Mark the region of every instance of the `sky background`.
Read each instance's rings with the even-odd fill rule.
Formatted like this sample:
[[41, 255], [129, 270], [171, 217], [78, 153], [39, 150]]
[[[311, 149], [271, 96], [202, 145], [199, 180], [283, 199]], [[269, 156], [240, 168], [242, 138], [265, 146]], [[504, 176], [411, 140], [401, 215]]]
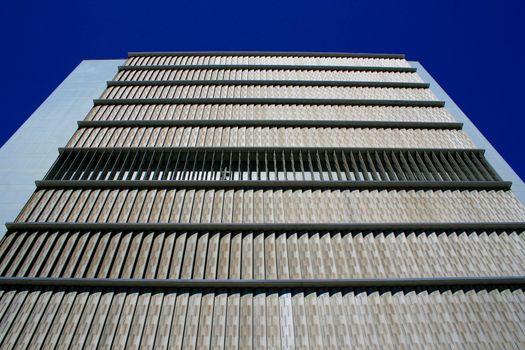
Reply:
[[524, 140], [524, 83], [525, 3], [518, 1], [401, 1], [306, 0], [298, 1], [275, 0], [255, 1], [109, 1], [20, 1], [3, 2], [0, 14], [2, 85], [0, 121], [0, 145], [4, 144], [15, 131], [83, 59], [102, 59], [125, 58], [128, 51], [252, 51], [311, 51], [389, 53], [405, 53], [408, 60], [419, 60], [521, 177], [525, 180]]

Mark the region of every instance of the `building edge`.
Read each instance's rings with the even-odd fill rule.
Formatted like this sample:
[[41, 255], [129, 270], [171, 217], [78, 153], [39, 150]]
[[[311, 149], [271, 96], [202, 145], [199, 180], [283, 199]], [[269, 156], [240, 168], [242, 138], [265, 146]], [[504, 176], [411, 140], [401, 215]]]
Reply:
[[436, 95], [438, 99], [445, 102], [445, 107], [457, 122], [463, 123], [463, 130], [470, 138], [477, 148], [484, 149], [486, 159], [501, 177], [503, 181], [508, 181], [512, 182], [511, 190], [524, 206], [525, 204], [525, 185], [523, 181], [475, 125], [444, 90], [423, 66], [419, 61], [408, 61], [411, 66], [417, 69], [417, 73], [423, 81], [430, 84], [431, 91]]
[[16, 217], [36, 188], [34, 179], [42, 179], [57, 157], [59, 148], [65, 145], [78, 127], [77, 122], [83, 120], [93, 106], [93, 99], [98, 98], [106, 88], [107, 81], [113, 79], [118, 70], [118, 66], [124, 63], [124, 59], [116, 60], [83, 60], [60, 84], [17, 130], [0, 149], [0, 206], [0, 239], [7, 230], [4, 224]]

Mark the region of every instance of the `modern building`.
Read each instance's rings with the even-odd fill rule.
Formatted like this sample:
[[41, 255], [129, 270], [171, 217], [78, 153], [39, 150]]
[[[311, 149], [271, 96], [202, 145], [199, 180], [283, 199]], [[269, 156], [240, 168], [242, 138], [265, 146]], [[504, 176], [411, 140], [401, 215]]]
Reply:
[[214, 53], [131, 53], [127, 60], [83, 61], [0, 151], [0, 220], [8, 223], [0, 245], [0, 346], [4, 348], [272, 348], [525, 348], [525, 185], [419, 63], [407, 61], [402, 55], [308, 53]]

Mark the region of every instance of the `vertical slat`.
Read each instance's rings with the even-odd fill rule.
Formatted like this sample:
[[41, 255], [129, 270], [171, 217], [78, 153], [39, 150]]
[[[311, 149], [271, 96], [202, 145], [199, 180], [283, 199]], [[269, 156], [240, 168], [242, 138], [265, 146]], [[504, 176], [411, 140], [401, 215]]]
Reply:
[[[53, 319], [49, 318], [44, 321], [44, 327], [40, 330], [43, 333], [40, 333], [42, 342], [39, 342], [43, 348], [54, 348], [57, 344], [60, 338], [66, 320], [72, 308], [78, 291], [66, 290], [62, 298], [53, 303], [54, 308], [56, 312], [52, 314]], [[45, 328], [49, 329], [45, 333]]]
[[95, 348], [97, 347], [103, 333], [104, 325], [110, 309], [114, 294], [112, 290], [107, 290], [101, 294], [96, 312], [90, 325], [89, 332], [87, 335], [84, 345], [87, 348]]
[[306, 290], [304, 299], [305, 301], [305, 306], [306, 316], [308, 327], [308, 340], [311, 348], [319, 349], [324, 348], [328, 346], [328, 344], [323, 344], [323, 334], [321, 328], [321, 322], [317, 306], [317, 295], [314, 291]]
[[357, 161], [359, 165], [362, 172], [361, 172], [365, 181], [370, 181], [372, 180], [370, 175], [371, 171], [369, 171], [368, 167], [367, 167], [362, 155], [362, 153], [365, 151], [358, 151], [357, 154]]
[[63, 169], [70, 164], [70, 161], [67, 161], [71, 158], [73, 158], [76, 156], [74, 151], [68, 151], [66, 150], [59, 154], [59, 156], [52, 166], [43, 178], [43, 179], [48, 180], [55, 180], [58, 175], [59, 174], [60, 174], [61, 169]]
[[198, 329], [198, 333], [196, 336], [196, 341], [195, 346], [199, 349], [209, 349], [211, 345], [210, 343], [211, 341], [212, 329], [213, 315], [215, 292], [203, 292], [200, 305], [200, 313]]
[[267, 348], [267, 330], [266, 299], [266, 295], [265, 291], [255, 290], [253, 297], [253, 347], [257, 349], [263, 349]]
[[421, 157], [419, 152], [414, 152], [415, 162], [420, 165], [418, 166], [422, 169], [423, 179], [425, 181], [439, 181], [439, 178], [433, 178], [433, 174], [432, 173], [425, 164], [425, 163]]
[[411, 152], [406, 152], [407, 161], [412, 167], [412, 171], [418, 181], [425, 181], [425, 177], [422, 172], [419, 168], [418, 165], [414, 159], [411, 154]]
[[118, 240], [118, 247], [116, 251], [115, 256], [112, 260], [111, 266], [111, 270], [109, 270], [109, 260], [108, 263], [107, 268], [109, 272], [109, 278], [118, 278], [121, 276], [124, 266], [124, 262], [126, 258], [126, 254], [133, 235], [130, 231], [127, 234], [126, 232], [120, 240], [117, 235], [116, 239]]
[[448, 172], [447, 173], [452, 180], [455, 181], [462, 181], [463, 176], [459, 169], [454, 169], [449, 163], [446, 159], [445, 154], [444, 156], [443, 152], [439, 152], [440, 165], [441, 163], [445, 169], [446, 168]]
[[113, 150], [111, 150], [108, 156], [104, 159], [105, 161], [104, 165], [100, 171], [99, 176], [94, 180], [105, 180], [109, 178], [110, 176], [111, 167], [113, 167], [115, 158], [116, 158], [115, 153], [119, 154], [119, 151]]
[[197, 290], [190, 293], [188, 304], [188, 309], [186, 312], [186, 323], [184, 329], [184, 336], [182, 346], [185, 349], [194, 349], [197, 344], [197, 339], [201, 306], [202, 294], [201, 290]]
[[25, 236], [25, 233], [11, 232], [8, 231], [4, 236], [1, 241], [0, 246], [0, 276], [3, 270], [7, 267], [10, 259], [14, 254], [17, 248]]
[[286, 349], [291, 349], [295, 348], [295, 337], [293, 323], [292, 300], [290, 290], [284, 288], [279, 295], [279, 310], [281, 330], [281, 348]]
[[[392, 152], [389, 156], [388, 152], [382, 152], [383, 154], [383, 158], [385, 166], [388, 172], [390, 181], [399, 181], [401, 180], [391, 162], [389, 157], [391, 156], [392, 156]], [[381, 163], [381, 159], [378, 159], [378, 162]]]
[[170, 267], [168, 274], [169, 278], [175, 279], [180, 278], [182, 266], [182, 263], [184, 255], [184, 250], [186, 242], [187, 233], [183, 232], [181, 233], [177, 233], [175, 237], [175, 246], [173, 250]]
[[367, 161], [370, 166], [372, 178], [375, 181], [379, 181], [380, 179], [378, 174], [379, 174], [375, 167], [374, 162], [370, 155], [370, 153], [371, 152], [367, 151], [363, 153], [365, 153]]
[[343, 167], [345, 169], [346, 175], [348, 181], [354, 180], [354, 181], [359, 179], [355, 176], [355, 173], [351, 170], [345, 155], [345, 151], [341, 151], [341, 155]]
[[394, 167], [396, 171], [397, 176], [400, 181], [406, 181], [410, 179], [405, 172], [399, 162], [397, 158], [395, 150], [390, 153], [391, 155], [392, 161], [394, 165]]
[[170, 150], [165, 162], [165, 169], [164, 167], [162, 178], [161, 176], [160, 180], [168, 180], [170, 177], [169, 172], [175, 170], [174, 167], [170, 166], [172, 165], [172, 159], [174, 151], [172, 150]]
[[91, 167], [95, 167], [97, 158], [94, 153], [88, 152], [87, 151], [85, 155], [89, 157], [85, 164], [86, 165], [81, 165], [80, 170], [81, 176], [77, 178], [80, 180], [86, 180], [90, 178], [91, 172]]
[[452, 153], [450, 152], [446, 152], [446, 157], [444, 157], [451, 166], [456, 172], [460, 178], [464, 181], [468, 181], [469, 179], [469, 175], [467, 171], [459, 164], [458, 164], [454, 158]]
[[2, 345], [2, 349], [10, 349], [14, 348], [21, 331], [23, 330], [24, 326], [31, 314], [33, 314], [35, 305], [37, 305], [41, 292], [37, 290], [31, 290], [20, 306], [9, 325], [9, 330], [4, 337], [4, 332], [8, 327], [2, 327], [0, 335], [3, 339]]
[[172, 326], [172, 322], [174, 314], [175, 305], [177, 297], [177, 291], [168, 289], [162, 293], [163, 296], [161, 309], [159, 313], [154, 346], [155, 349], [167, 349], [170, 339], [170, 334]]
[[405, 151], [400, 151], [398, 152], [399, 160], [399, 164], [401, 165], [401, 169], [404, 169], [404, 173], [406, 176], [408, 180], [417, 180], [416, 176], [410, 166], [404, 155]]
[[51, 254], [51, 248], [54, 244], [57, 238], [58, 234], [57, 232], [53, 232], [47, 237], [41, 249], [39, 254], [37, 255], [33, 265], [28, 273], [28, 277], [33, 277], [40, 276], [39, 272], [43, 269], [44, 262]]
[[476, 166], [483, 175], [482, 178], [485, 180], [491, 181], [492, 180], [496, 181], [501, 180], [497, 175], [492, 173], [483, 156], [480, 156], [480, 155], [476, 153], [471, 153], [473, 154], [465, 154], [465, 157], [469, 158]]
[[111, 347], [116, 348], [125, 349], [133, 319], [133, 317], [137, 304], [139, 296], [139, 290], [131, 290], [126, 293], [124, 302], [120, 316], [113, 339]]
[[97, 161], [93, 168], [93, 173], [89, 178], [89, 180], [95, 180], [100, 178], [102, 169], [103, 169], [105, 163], [107, 151], [105, 150], [100, 153], [96, 152], [94, 152], [93, 156], [97, 158]]
[[273, 349], [281, 349], [281, 330], [280, 319], [279, 300], [279, 296], [277, 292], [272, 290], [268, 290], [266, 294], [266, 335], [267, 347]]
[[457, 152], [456, 155], [468, 168], [469, 170], [473, 175], [475, 180], [478, 181], [482, 181], [486, 180], [485, 176], [482, 169], [480, 169], [479, 165], [474, 161], [473, 160], [474, 156], [466, 152]]
[[86, 151], [78, 151], [77, 156], [74, 160], [75, 161], [71, 162], [64, 172], [62, 178], [61, 176], [60, 180], [73, 180], [78, 178], [79, 176], [79, 172], [82, 168], [82, 164], [85, 162], [89, 155], [90, 154]]
[[429, 165], [431, 165], [431, 166], [439, 169], [439, 174], [442, 179], [446, 181], [454, 181], [453, 174], [450, 174], [445, 168], [436, 154], [438, 152], [431, 152], [431, 155], [432, 159], [427, 159]]
[[54, 318], [58, 313], [58, 311], [61, 306], [62, 299], [65, 293], [62, 289], [57, 291], [49, 292], [51, 295], [49, 300], [38, 321], [36, 320], [37, 316], [35, 312], [35, 322], [34, 329], [30, 323], [27, 324], [28, 331], [33, 332], [33, 336], [29, 338], [21, 337], [21, 343], [17, 347], [23, 348], [27, 345], [32, 348], [38, 348], [42, 346], [48, 331], [52, 324]]
[[265, 265], [265, 234], [261, 232], [255, 234], [253, 241], [253, 274], [254, 272], [253, 278], [259, 280], [266, 278]]
[[37, 249], [42, 245], [42, 241], [45, 237], [45, 234], [41, 234], [34, 232], [26, 239], [17, 251], [13, 252], [14, 258], [6, 267], [8, 267], [4, 274], [7, 276], [15, 276], [19, 270], [20, 275], [24, 276], [26, 270], [31, 262], [33, 256], [32, 251]]
[[371, 156], [370, 161], [376, 163], [379, 170], [379, 179], [383, 181], [389, 181], [389, 179], [387, 173], [383, 164], [380, 159], [379, 155], [377, 151], [373, 151], [373, 156]]
[[130, 152], [132, 156], [130, 160], [131, 161], [128, 170], [129, 172], [126, 178], [128, 180], [136, 180], [137, 175], [134, 173], [136, 172], [138, 173], [139, 160], [140, 158], [141, 152], [142, 151], [139, 150], [135, 151], [128, 151]]
[[455, 156], [455, 159], [458, 165], [461, 167], [471, 180], [475, 181], [480, 179], [479, 177], [479, 173], [475, 174], [476, 170], [474, 165], [473, 167], [472, 164], [468, 164], [464, 161], [459, 152], [454, 152]]
[[351, 151], [347, 153], [350, 159], [350, 163], [352, 168], [353, 173], [354, 173], [356, 181], [368, 180], [366, 176], [365, 178], [364, 169], [362, 174], [359, 170], [359, 167], [357, 166], [355, 158], [354, 153], [355, 152]]
[[113, 174], [115, 180], [124, 180], [129, 179], [131, 175], [129, 170], [134, 159], [133, 155], [135, 153], [129, 150], [126, 150], [122, 152], [125, 153], [125, 156], [120, 163], [121, 165], [117, 172], [119, 174]]
[[[146, 316], [143, 327], [139, 348], [153, 348], [156, 334], [159, 322], [159, 317], [161, 313], [162, 304], [164, 293], [158, 292], [152, 292], [152, 293], [149, 299], [149, 303]], [[140, 322], [138, 318], [136, 323]], [[139, 329], [142, 327], [136, 327]]]
[[126, 257], [123, 262], [121, 274], [120, 278], [124, 278], [127, 279], [132, 278], [132, 275], [139, 257], [140, 251], [140, 247], [143, 240], [144, 232], [137, 232], [132, 235], [130, 244], [125, 253]]
[[122, 158], [126, 151], [122, 150], [118, 150], [117, 149], [115, 158], [110, 161], [108, 161], [108, 165], [106, 179], [115, 180], [119, 179], [119, 175], [117, 170]]
[[292, 308], [293, 316], [294, 338], [295, 343], [297, 348], [301, 349], [312, 348], [309, 343], [308, 336], [308, 325], [309, 321], [306, 314], [304, 296], [304, 291], [292, 291]]
[[232, 290], [228, 292], [227, 299], [226, 322], [225, 345], [225, 349], [239, 349], [239, 334], [240, 322], [239, 318], [240, 306], [240, 293], [236, 290]]
[[215, 294], [215, 298], [213, 316], [213, 323], [211, 341], [211, 348], [216, 349], [225, 349], [225, 342], [227, 322], [227, 293], [223, 291], [219, 290]]
[[251, 349], [253, 346], [253, 329], [254, 317], [256, 317], [253, 312], [253, 295], [251, 291], [241, 293], [240, 297], [239, 326], [239, 349]]
[[75, 348], [78, 349], [82, 348], [85, 344], [90, 328], [92, 325], [95, 314], [98, 307], [101, 295], [101, 291], [89, 291], [86, 302], [76, 328], [74, 332], [74, 335], [71, 341], [71, 348]]
[[145, 263], [146, 264], [145, 277], [147, 279], [154, 279], [157, 271], [160, 267], [158, 262], [163, 263], [160, 259], [163, 246], [165, 233], [160, 233], [154, 234], [153, 241], [150, 254], [148, 258]]

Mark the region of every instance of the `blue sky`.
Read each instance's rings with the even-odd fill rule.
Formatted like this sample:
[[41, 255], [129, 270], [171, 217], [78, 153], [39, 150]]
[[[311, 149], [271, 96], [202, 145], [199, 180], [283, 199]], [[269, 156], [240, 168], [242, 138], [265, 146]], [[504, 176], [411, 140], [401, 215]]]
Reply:
[[13, 1], [1, 4], [0, 29], [3, 50], [0, 58], [3, 69], [0, 145], [6, 142], [12, 134], [74, 68], [83, 59], [124, 58], [128, 51], [193, 51], [206, 50], [319, 51], [405, 53], [408, 59], [420, 61], [524, 180], [525, 170], [523, 132], [525, 122], [522, 104], [525, 78], [523, 57], [525, 5], [517, 1], [362, 1], [316, 0], [288, 1], [284, 0], [246, 1], [96, 1], [74, 0], [70, 1]]

